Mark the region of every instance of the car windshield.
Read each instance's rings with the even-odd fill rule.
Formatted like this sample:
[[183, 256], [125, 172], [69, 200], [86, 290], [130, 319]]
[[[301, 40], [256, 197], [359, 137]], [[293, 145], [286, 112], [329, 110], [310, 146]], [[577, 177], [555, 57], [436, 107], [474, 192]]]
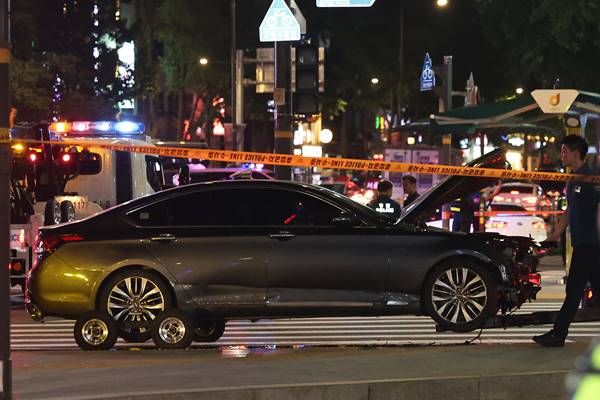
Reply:
[[[525, 193], [529, 194], [533, 192], [533, 188], [531, 186], [511, 185], [502, 185], [499, 192], [502, 193], [518, 194]], [[517, 192], [515, 193], [512, 192]]]
[[526, 211], [526, 209], [522, 207], [517, 205], [507, 204], [492, 204], [491, 206], [491, 210], [494, 211]]

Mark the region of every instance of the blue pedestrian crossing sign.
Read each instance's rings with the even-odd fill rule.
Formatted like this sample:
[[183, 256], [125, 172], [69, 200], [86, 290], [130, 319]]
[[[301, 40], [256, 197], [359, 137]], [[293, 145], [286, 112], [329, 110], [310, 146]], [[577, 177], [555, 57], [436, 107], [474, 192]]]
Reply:
[[430, 57], [428, 53], [426, 53], [424, 60], [421, 76], [420, 83], [420, 91], [432, 91], [436, 84], [435, 76], [434, 72], [432, 68], [432, 62]]
[[301, 37], [301, 29], [299, 24], [292, 12], [284, 0], [274, 0], [270, 7], [259, 28], [259, 36], [261, 42], [298, 41]]
[[339, 8], [346, 7], [371, 7], [375, 2], [375, 0], [317, 0], [316, 7], [341, 7]]

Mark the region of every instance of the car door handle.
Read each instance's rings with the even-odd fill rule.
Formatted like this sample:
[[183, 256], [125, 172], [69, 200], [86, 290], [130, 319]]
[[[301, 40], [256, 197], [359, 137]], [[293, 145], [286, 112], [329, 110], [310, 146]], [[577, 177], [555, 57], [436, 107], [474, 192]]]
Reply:
[[151, 239], [149, 240], [153, 242], [166, 243], [170, 243], [176, 241], [177, 239], [174, 235], [170, 234], [161, 234], [161, 235], [149, 238]]
[[279, 240], [280, 241], [287, 241], [292, 239], [295, 238], [295, 235], [291, 233], [287, 232], [279, 232], [281, 233], [269, 234], [269, 236], [270, 238]]

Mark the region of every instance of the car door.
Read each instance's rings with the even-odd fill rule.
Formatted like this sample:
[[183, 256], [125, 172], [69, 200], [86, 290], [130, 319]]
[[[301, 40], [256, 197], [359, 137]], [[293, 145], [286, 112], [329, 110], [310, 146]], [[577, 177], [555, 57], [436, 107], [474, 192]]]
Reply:
[[362, 224], [357, 219], [355, 225], [347, 222], [354, 218], [347, 210], [317, 196], [295, 190], [273, 189], [260, 190], [260, 206], [255, 209], [269, 229], [269, 243], [267, 249], [267, 307], [284, 309], [292, 307], [309, 308], [317, 313], [330, 307], [371, 307], [385, 302], [385, 291], [389, 268], [385, 233], [382, 229]]
[[234, 204], [236, 199], [231, 197], [242, 193], [231, 194], [231, 190], [197, 190], [172, 197], [131, 212], [129, 217], [141, 228], [147, 248], [173, 275], [178, 283], [189, 295], [196, 306], [201, 307], [208, 305], [241, 305], [262, 307], [265, 302], [266, 289], [265, 273], [267, 234], [258, 227], [247, 224], [244, 220], [251, 209], [246, 209], [243, 204]]

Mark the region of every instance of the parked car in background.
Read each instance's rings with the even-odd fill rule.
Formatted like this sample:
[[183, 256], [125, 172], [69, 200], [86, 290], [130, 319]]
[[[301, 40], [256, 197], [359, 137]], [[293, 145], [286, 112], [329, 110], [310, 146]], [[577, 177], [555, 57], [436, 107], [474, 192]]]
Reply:
[[531, 237], [534, 241], [539, 243], [545, 241], [547, 237], [547, 226], [545, 221], [540, 217], [535, 215], [527, 214], [525, 208], [519, 205], [507, 203], [493, 203], [487, 210], [498, 214], [489, 216], [486, 220], [485, 227], [485, 232], [496, 232], [508, 236], [520, 236]]
[[519, 182], [504, 182], [496, 189], [496, 193], [492, 200], [493, 203], [507, 204], [507, 203], [521, 206], [527, 210], [531, 211], [550, 210], [552, 205], [551, 199], [547, 199], [540, 185], [535, 183]]
[[[232, 175], [241, 171], [251, 171], [251, 175], [252, 179], [263, 180], [269, 180], [273, 179], [272, 172], [268, 170], [248, 169], [232, 167], [228, 168], [207, 168], [200, 164], [190, 164], [186, 167], [189, 169], [189, 183], [200, 183], [225, 180], [233, 180]], [[173, 176], [172, 179], [173, 186], [179, 186], [181, 173]]]

